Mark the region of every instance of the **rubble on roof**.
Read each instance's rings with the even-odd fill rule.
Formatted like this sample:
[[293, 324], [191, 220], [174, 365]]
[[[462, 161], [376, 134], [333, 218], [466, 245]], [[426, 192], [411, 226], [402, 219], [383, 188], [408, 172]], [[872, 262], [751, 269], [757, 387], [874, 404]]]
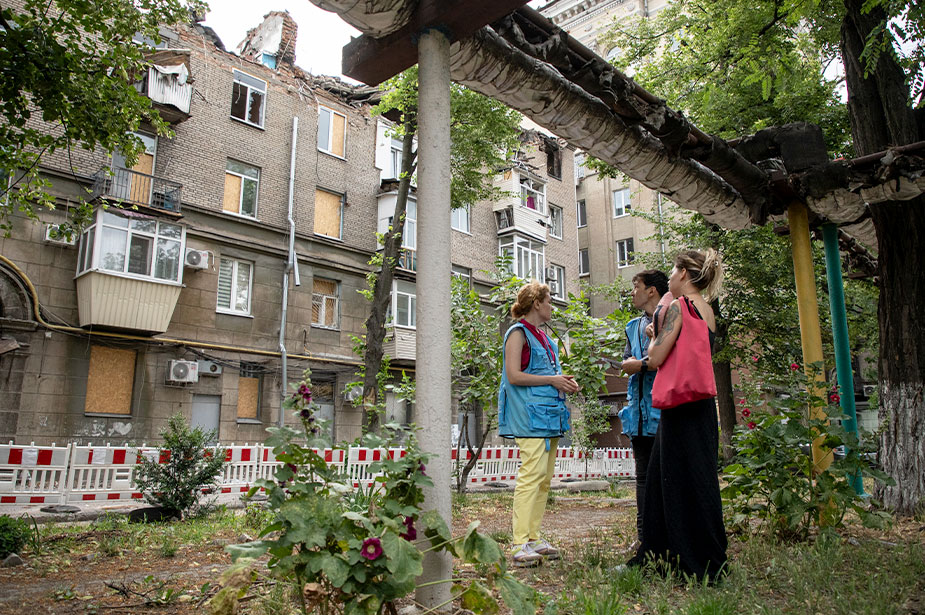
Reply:
[[259, 26], [248, 31], [243, 41], [238, 45], [236, 52], [242, 57], [261, 62], [263, 54], [268, 54], [276, 59], [277, 65], [283, 63], [294, 66], [296, 55], [296, 42], [298, 29], [297, 25], [287, 11], [272, 11], [264, 16], [263, 21]]

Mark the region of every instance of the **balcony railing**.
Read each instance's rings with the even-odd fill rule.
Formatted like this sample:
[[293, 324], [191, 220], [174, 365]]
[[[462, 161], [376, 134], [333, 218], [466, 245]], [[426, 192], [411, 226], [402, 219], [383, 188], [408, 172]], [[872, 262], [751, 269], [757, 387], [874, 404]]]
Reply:
[[124, 168], [105, 168], [94, 174], [93, 198], [106, 198], [130, 205], [138, 205], [176, 213], [180, 213], [182, 184], [176, 182]]

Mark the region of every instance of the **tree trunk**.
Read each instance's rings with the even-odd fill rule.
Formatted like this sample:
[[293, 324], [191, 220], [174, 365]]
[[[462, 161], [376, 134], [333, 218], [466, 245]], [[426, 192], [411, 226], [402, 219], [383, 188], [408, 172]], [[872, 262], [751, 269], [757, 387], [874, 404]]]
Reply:
[[[877, 231], [878, 247], [880, 357], [879, 418], [884, 427], [880, 443], [880, 461], [883, 468], [897, 483], [892, 486], [877, 486], [876, 494], [886, 506], [901, 513], [912, 513], [922, 504], [925, 494], [925, 312], [918, 305], [925, 293], [925, 278], [918, 267], [910, 266], [925, 249], [925, 198], [919, 197], [910, 201], [873, 204], [870, 215]], [[866, 14], [861, 11], [864, 0], [845, 0], [846, 12], [841, 31], [841, 49], [849, 94], [848, 105], [856, 151], [861, 156], [916, 141], [919, 133], [903, 72], [891, 55], [883, 52], [867, 77], [861, 55], [868, 35], [886, 18], [881, 9], [875, 8]]]
[[379, 424], [379, 416], [377, 411], [378, 393], [378, 376], [384, 355], [383, 344], [386, 333], [386, 316], [390, 301], [393, 276], [401, 248], [403, 224], [410, 187], [410, 181], [414, 171], [415, 159], [413, 149], [414, 129], [406, 127], [402, 148], [402, 169], [391, 228], [385, 233], [382, 266], [376, 277], [370, 309], [370, 314], [365, 323], [366, 341], [364, 356], [363, 404], [364, 408], [364, 431], [369, 432], [377, 431]]
[[[729, 361], [714, 362], [714, 372], [717, 389], [717, 402], [721, 433], [721, 442], [723, 458], [726, 463], [731, 463], [735, 453], [732, 438], [736, 424], [736, 411], [735, 407], [731, 365]], [[721, 317], [721, 307], [718, 300], [714, 300], [712, 304], [717, 324], [715, 346], [717, 352], [727, 344], [728, 336], [728, 324]]]

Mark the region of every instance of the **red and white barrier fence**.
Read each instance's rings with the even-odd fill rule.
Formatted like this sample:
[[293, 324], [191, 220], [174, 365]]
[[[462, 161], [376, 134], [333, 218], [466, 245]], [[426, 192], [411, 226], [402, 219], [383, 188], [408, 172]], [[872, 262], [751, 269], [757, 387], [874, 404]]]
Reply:
[[[134, 470], [144, 458], [164, 463], [169, 460], [170, 451], [144, 446], [92, 446], [72, 444], [65, 447], [24, 445], [0, 445], [0, 504], [52, 504], [94, 501], [126, 501], [142, 499], [142, 495], [134, 487]], [[262, 445], [232, 445], [225, 447], [226, 463], [219, 478], [220, 493], [246, 493], [258, 479], [272, 480], [279, 465], [271, 449]], [[579, 449], [559, 448], [556, 452], [555, 478], [599, 478], [635, 476], [635, 463], [630, 449], [597, 449], [587, 458]], [[351, 447], [317, 450], [328, 464], [337, 467], [355, 488], [369, 488], [375, 485], [378, 474], [370, 471], [372, 463], [406, 454], [403, 448], [379, 449]], [[476, 484], [515, 480], [520, 464], [520, 450], [516, 447], [485, 447], [467, 478], [467, 483]], [[450, 454], [455, 467], [457, 462], [457, 451], [453, 449]], [[466, 460], [471, 459], [472, 453], [462, 451]]]

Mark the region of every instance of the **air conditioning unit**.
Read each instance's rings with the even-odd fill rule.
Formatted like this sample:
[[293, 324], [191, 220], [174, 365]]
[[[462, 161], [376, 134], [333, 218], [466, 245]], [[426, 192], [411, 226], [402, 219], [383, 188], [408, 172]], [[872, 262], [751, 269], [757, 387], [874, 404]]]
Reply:
[[197, 250], [188, 248], [185, 254], [184, 265], [189, 268], [194, 269], [206, 269], [209, 265], [209, 252], [204, 250]]
[[213, 361], [207, 360], [197, 360], [198, 370], [199, 376], [218, 376], [222, 374], [223, 370], [222, 366]]
[[863, 395], [868, 398], [872, 396], [877, 390], [877, 385], [869, 384], [865, 384], [867, 385], [863, 385]]
[[168, 361], [167, 381], [171, 383], [193, 383], [198, 382], [199, 376], [199, 367], [197, 361], [175, 360]]
[[545, 267], [545, 276], [547, 283], [550, 281], [556, 281], [557, 279], [556, 269], [553, 267]]
[[344, 393], [344, 397], [347, 402], [354, 402], [362, 396], [363, 390], [362, 386], [357, 385], [352, 387], [345, 389]]
[[69, 240], [62, 236], [58, 237], [53, 237], [53, 233], [58, 229], [59, 225], [55, 224], [46, 224], [44, 232], [44, 241], [65, 245], [75, 245], [77, 240], [77, 234], [76, 232], [71, 235], [71, 239]]
[[551, 295], [556, 296], [559, 294], [559, 290], [558, 281], [552, 280], [547, 279], [547, 284], [550, 290]]

